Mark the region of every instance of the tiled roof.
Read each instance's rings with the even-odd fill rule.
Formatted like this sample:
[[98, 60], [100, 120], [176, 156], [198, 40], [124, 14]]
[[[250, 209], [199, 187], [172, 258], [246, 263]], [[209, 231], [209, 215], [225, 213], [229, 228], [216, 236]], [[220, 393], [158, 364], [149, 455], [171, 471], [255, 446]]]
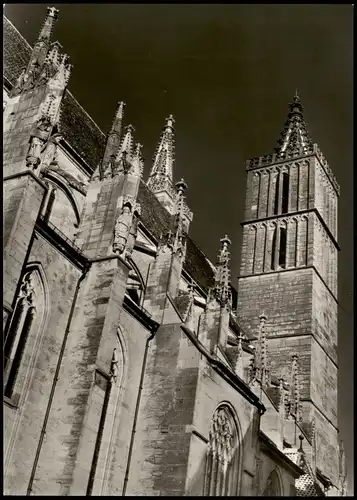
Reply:
[[[94, 170], [102, 157], [105, 141], [105, 135], [71, 94], [67, 91], [61, 105], [60, 129], [64, 138], [70, 145], [86, 162]], [[32, 48], [7, 18], [3, 15], [4, 45], [4, 58], [3, 67], [4, 75], [11, 84], [15, 83], [23, 67], [27, 66]], [[142, 207], [142, 223], [158, 241], [161, 234], [167, 231], [170, 225], [170, 215], [148, 188], [145, 183], [141, 182], [138, 199]], [[188, 236], [186, 257], [184, 268], [199, 285], [206, 291], [214, 282], [213, 270], [206, 257], [193, 241]]]

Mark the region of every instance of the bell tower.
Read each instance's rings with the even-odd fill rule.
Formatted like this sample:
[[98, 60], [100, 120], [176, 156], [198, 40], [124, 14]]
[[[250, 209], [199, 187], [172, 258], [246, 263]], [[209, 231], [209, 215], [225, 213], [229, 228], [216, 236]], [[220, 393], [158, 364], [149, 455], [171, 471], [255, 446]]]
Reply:
[[337, 203], [339, 195], [339, 186], [328, 164], [317, 145], [310, 138], [303, 116], [303, 105], [295, 94], [280, 138], [273, 154], [249, 160], [246, 165], [247, 177], [245, 212], [238, 297], [238, 314], [243, 328], [253, 336], [258, 327], [258, 318], [263, 312], [269, 316], [266, 332], [272, 374], [289, 379], [292, 354], [299, 357], [300, 377], [301, 412], [296, 417], [308, 434], [312, 432], [312, 423], [316, 420], [316, 445], [319, 451], [316, 467], [336, 485], [338, 481], [338, 457], [337, 386], [338, 375], [337, 354], [338, 309], [337, 298], [337, 256], [339, 249], [337, 241]]

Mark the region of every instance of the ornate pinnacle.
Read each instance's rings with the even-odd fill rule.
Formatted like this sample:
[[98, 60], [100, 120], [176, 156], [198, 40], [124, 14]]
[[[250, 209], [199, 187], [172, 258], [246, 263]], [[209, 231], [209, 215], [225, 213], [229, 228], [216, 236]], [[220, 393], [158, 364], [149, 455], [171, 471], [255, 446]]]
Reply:
[[291, 375], [289, 399], [289, 414], [294, 414], [298, 422], [301, 420], [300, 395], [300, 389], [298, 367], [298, 355], [293, 353], [292, 358]]
[[125, 127], [125, 132], [119, 151], [117, 159], [121, 159], [122, 155], [125, 153], [126, 158], [129, 162], [130, 161], [132, 153], [133, 143], [133, 134], [135, 130], [133, 126], [131, 124]]
[[161, 135], [160, 141], [153, 159], [153, 164], [147, 184], [150, 189], [155, 193], [158, 193], [162, 191], [166, 191], [170, 194], [172, 194], [173, 188], [173, 175], [174, 153], [174, 137], [173, 126], [174, 120], [171, 114], [166, 120], [165, 126]]
[[111, 128], [110, 132], [108, 133], [106, 146], [103, 158], [103, 164], [105, 168], [115, 157], [118, 153], [119, 148], [120, 144], [122, 124], [123, 114], [125, 103], [121, 101], [118, 103], [116, 111]]
[[260, 322], [259, 323], [258, 337], [257, 344], [255, 352], [254, 361], [254, 379], [261, 383], [262, 387], [266, 387], [268, 385], [270, 372], [268, 368], [267, 347], [266, 337], [265, 330], [265, 324], [267, 317], [262, 313], [259, 317]]
[[216, 297], [222, 305], [228, 305], [231, 297], [230, 280], [230, 270], [229, 266], [230, 260], [230, 256], [228, 248], [231, 242], [226, 234], [225, 237], [220, 240], [222, 246], [218, 256], [218, 260], [216, 268], [215, 283], [215, 295]]
[[116, 111], [115, 115], [110, 132], [110, 134], [116, 133], [116, 134], [120, 135], [121, 129], [122, 121], [124, 114], [124, 109], [126, 105], [123, 101], [119, 101], [121, 102], [118, 102]]
[[135, 149], [135, 151], [133, 157], [131, 173], [141, 177], [142, 173], [142, 159], [141, 154], [142, 144], [138, 143], [137, 142]]

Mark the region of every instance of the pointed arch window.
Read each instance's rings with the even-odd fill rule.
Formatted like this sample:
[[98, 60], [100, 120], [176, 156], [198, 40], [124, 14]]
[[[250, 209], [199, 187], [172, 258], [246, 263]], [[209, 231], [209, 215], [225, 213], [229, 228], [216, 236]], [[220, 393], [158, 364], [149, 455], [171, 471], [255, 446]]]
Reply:
[[224, 405], [218, 408], [213, 415], [209, 437], [206, 468], [205, 487], [205, 496], [236, 496], [238, 488], [239, 466], [239, 444], [237, 427], [232, 414], [228, 406]]
[[24, 376], [22, 365], [28, 367], [32, 356], [26, 356], [27, 349], [33, 347], [36, 339], [32, 335], [33, 330], [39, 331], [39, 328], [44, 309], [44, 296], [39, 275], [36, 269], [34, 269], [25, 273], [14, 310], [12, 317], [5, 332], [4, 343], [4, 395], [9, 398], [14, 398], [16, 386], [21, 386], [21, 382], [19, 378]]
[[277, 473], [274, 469], [270, 474], [268, 478], [266, 486], [264, 491], [262, 494], [263, 497], [268, 496], [282, 496], [282, 495], [279, 478]]

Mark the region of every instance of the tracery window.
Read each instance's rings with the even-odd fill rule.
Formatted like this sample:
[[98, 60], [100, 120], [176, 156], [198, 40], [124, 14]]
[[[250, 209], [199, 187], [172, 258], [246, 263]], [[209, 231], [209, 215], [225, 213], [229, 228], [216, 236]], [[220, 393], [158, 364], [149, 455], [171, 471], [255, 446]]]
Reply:
[[209, 438], [207, 457], [205, 485], [205, 496], [236, 496], [237, 492], [239, 475], [239, 446], [237, 427], [229, 407], [224, 405], [219, 407], [215, 412], [213, 416]]

